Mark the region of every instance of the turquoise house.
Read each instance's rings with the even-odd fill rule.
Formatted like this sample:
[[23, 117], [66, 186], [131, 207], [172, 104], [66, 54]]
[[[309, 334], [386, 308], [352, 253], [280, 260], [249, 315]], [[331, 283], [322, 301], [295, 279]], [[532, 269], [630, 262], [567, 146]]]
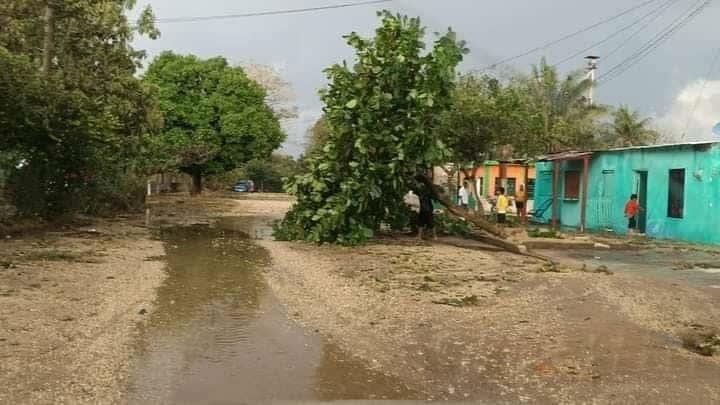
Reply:
[[609, 231], [619, 234], [627, 234], [627, 220], [624, 216], [624, 207], [632, 194], [637, 194], [639, 203], [642, 208], [638, 218], [638, 231], [654, 238], [680, 240], [704, 243], [720, 244], [720, 142], [694, 142], [689, 143], [625, 148], [591, 152], [572, 152], [550, 155], [540, 158], [536, 165], [537, 177], [535, 192], [537, 206], [549, 207], [538, 219], [542, 222], [580, 230]]

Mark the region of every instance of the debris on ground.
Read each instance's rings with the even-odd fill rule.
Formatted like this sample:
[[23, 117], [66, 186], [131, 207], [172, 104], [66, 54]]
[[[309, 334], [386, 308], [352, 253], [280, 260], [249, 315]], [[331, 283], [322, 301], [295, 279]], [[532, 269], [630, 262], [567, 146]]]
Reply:
[[698, 325], [698, 327], [687, 332], [681, 337], [685, 348], [691, 351], [704, 356], [716, 356], [720, 355], [720, 329], [714, 328], [708, 328]]

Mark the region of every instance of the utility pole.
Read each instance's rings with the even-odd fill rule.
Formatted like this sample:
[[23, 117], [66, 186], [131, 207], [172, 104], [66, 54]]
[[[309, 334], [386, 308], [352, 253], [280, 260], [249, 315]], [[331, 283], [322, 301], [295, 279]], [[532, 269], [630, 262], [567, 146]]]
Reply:
[[588, 102], [590, 106], [594, 105], [594, 91], [596, 80], [596, 74], [598, 67], [598, 61], [601, 57], [591, 55], [584, 58], [588, 61], [587, 65], [586, 70], [588, 74], [587, 78], [591, 81], [591, 85], [588, 91]]
[[44, 31], [44, 39], [42, 61], [41, 72], [46, 78], [49, 73], [52, 60], [55, 26], [55, 15], [52, 0], [47, 0], [45, 8], [45, 14], [44, 18], [45, 22]]

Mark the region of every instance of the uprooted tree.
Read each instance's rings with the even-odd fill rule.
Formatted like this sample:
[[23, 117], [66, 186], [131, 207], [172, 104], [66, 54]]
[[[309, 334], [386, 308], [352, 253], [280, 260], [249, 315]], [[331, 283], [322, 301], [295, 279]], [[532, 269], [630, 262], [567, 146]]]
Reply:
[[396, 229], [404, 228], [411, 220], [411, 212], [403, 200], [408, 191], [430, 190], [454, 215], [466, 217], [477, 229], [485, 230], [487, 239], [497, 245], [510, 250], [516, 250], [514, 246], [502, 240], [503, 232], [482, 219], [457, 210], [430, 180], [427, 175], [434, 166], [445, 161], [449, 155], [447, 148], [434, 134], [438, 119], [449, 106], [456, 76], [455, 69], [466, 51], [464, 45], [451, 30], [437, 39], [431, 51], [424, 52], [424, 30], [419, 20], [382, 12], [382, 21], [374, 39], [364, 39], [354, 32], [346, 37], [348, 44], [355, 49], [357, 60], [352, 67], [345, 62], [327, 69], [330, 86], [320, 93], [325, 104], [324, 112], [328, 133], [321, 154], [310, 157], [308, 173], [289, 180], [287, 190], [297, 197], [297, 202], [276, 229], [276, 237], [287, 240], [303, 240], [321, 243], [357, 244], [371, 238], [384, 224]]

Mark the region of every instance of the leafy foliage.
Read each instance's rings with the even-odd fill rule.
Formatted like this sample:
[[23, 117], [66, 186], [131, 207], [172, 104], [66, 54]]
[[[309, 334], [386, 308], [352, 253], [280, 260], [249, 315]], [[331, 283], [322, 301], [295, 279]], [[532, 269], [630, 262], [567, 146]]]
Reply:
[[573, 72], [562, 78], [555, 68], [551, 66], [543, 58], [539, 65], [533, 67], [531, 75], [527, 77], [516, 79], [520, 92], [525, 98], [522, 102], [524, 120], [523, 124], [526, 128], [525, 137], [515, 146], [518, 152], [532, 156], [545, 153], [572, 149], [585, 150], [595, 147], [598, 119], [607, 111], [603, 106], [589, 105], [586, 95], [592, 83], [589, 79], [584, 77], [582, 72]]
[[[54, 36], [44, 37], [46, 22], [40, 13], [48, 3], [40, 0], [18, 0], [0, 4], [0, 68], [4, 71], [0, 83], [0, 93], [14, 95], [0, 100], [0, 147], [14, 157], [5, 168], [9, 173], [7, 193], [21, 214], [51, 217], [75, 210], [95, 212], [104, 192], [118, 189], [106, 187], [114, 178], [127, 180], [135, 177], [138, 166], [136, 159], [143, 147], [143, 137], [155, 124], [154, 93], [134, 76], [144, 54], [130, 47], [134, 32], [125, 15], [126, 9], [134, 2], [116, 0], [110, 1], [70, 0], [49, 3], [54, 11]], [[151, 23], [152, 10], [147, 9], [137, 29], [143, 32], [157, 34]], [[46, 54], [51, 62], [42, 73], [38, 67]]]
[[612, 113], [613, 120], [607, 127], [605, 136], [602, 142], [608, 147], [628, 147], [649, 145], [657, 141], [659, 134], [654, 130], [649, 127], [651, 120], [648, 118], [642, 119], [639, 112], [631, 110], [628, 106], [621, 106]]
[[193, 176], [195, 192], [201, 192], [201, 176], [229, 171], [255, 158], [265, 158], [282, 143], [285, 138], [277, 117], [265, 102], [266, 92], [258, 83], [248, 78], [242, 68], [230, 66], [224, 58], [202, 60], [194, 56], [183, 56], [165, 52], [156, 58], [150, 66], [145, 76], [145, 81], [158, 87], [160, 107], [164, 113], [164, 128], [161, 134], [154, 139], [153, 146], [161, 167], [174, 168]]
[[320, 94], [325, 104], [324, 113], [329, 131], [322, 155], [310, 158], [309, 173], [296, 177], [289, 182], [287, 189], [297, 196], [297, 202], [277, 229], [276, 236], [282, 239], [305, 240], [319, 243], [330, 242], [357, 244], [371, 238], [384, 222], [396, 228], [407, 224], [411, 215], [402, 198], [408, 191], [418, 187], [415, 175], [427, 173], [435, 164], [444, 161], [448, 154], [445, 146], [433, 136], [439, 117], [449, 107], [455, 76], [455, 68], [462, 59], [465, 48], [452, 31], [438, 38], [430, 52], [423, 53], [425, 31], [419, 20], [383, 12], [381, 25], [376, 31], [374, 39], [364, 39], [354, 32], [344, 38], [355, 51], [356, 61], [352, 67], [345, 62], [325, 70], [331, 85]]

